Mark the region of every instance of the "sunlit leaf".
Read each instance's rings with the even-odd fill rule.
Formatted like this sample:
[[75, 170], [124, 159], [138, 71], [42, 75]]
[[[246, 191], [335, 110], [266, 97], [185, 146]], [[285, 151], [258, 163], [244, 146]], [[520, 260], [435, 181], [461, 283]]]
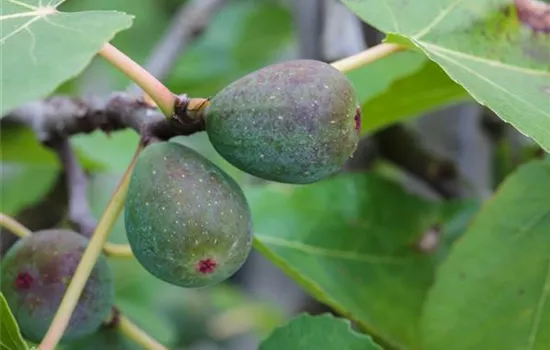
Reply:
[[64, 81], [79, 74], [89, 63], [94, 56], [102, 47], [104, 43], [110, 41], [118, 31], [129, 28], [132, 22], [132, 16], [119, 12], [91, 11], [70, 13], [58, 12], [56, 9], [64, 0], [55, 0], [47, 2], [42, 0], [0, 0], [0, 23], [2, 30], [0, 36], [0, 50], [4, 53], [0, 70], [1, 99], [0, 116], [23, 103], [35, 99], [45, 97]]

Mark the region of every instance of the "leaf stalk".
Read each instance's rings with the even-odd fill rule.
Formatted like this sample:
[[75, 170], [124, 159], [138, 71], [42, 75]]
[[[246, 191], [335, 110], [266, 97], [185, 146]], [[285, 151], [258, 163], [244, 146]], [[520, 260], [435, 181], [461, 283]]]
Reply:
[[144, 68], [108, 42], [99, 52], [99, 54], [136, 83], [156, 104], [168, 120], [171, 119], [174, 113], [174, 109], [176, 100], [176, 95]]
[[408, 48], [401, 45], [386, 43], [381, 43], [359, 53], [342, 59], [331, 63], [331, 65], [340, 71], [344, 73], [351, 71], [366, 65], [400, 51], [406, 50]]

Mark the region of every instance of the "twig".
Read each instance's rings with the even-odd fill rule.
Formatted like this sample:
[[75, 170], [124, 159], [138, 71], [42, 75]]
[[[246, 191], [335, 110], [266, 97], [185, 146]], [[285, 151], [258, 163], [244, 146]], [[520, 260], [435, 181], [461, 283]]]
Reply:
[[126, 128], [131, 128], [143, 135], [149, 135], [161, 139], [166, 139], [178, 135], [188, 135], [204, 130], [204, 125], [200, 123], [193, 123], [185, 125], [180, 122], [183, 118], [172, 120], [166, 120], [162, 114], [154, 107], [146, 103], [143, 99], [134, 97], [127, 93], [116, 92], [104, 97], [96, 96], [89, 96], [80, 98], [67, 96], [56, 96], [43, 100], [27, 103], [9, 113], [4, 120], [22, 123], [30, 126], [34, 131], [40, 141], [48, 145], [52, 145], [76, 134], [83, 133], [89, 133], [95, 130], [101, 130], [107, 133]]
[[[160, 80], [164, 79], [171, 69], [181, 52], [191, 43], [192, 39], [201, 34], [208, 24], [210, 19], [225, 0], [191, 0], [180, 6], [179, 10], [173, 18], [171, 23], [163, 35], [162, 39], [158, 42], [144, 67], [152, 75]], [[127, 91], [132, 94], [137, 95], [141, 92], [138, 85], [134, 83], [128, 87]]]
[[401, 125], [393, 125], [375, 134], [380, 155], [393, 162], [397, 165], [426, 182], [430, 187], [446, 199], [458, 197], [460, 181], [458, 172], [453, 163], [449, 160], [438, 157], [422, 147], [411, 132]]
[[123, 208], [132, 171], [139, 154], [143, 148], [143, 143], [140, 143], [133, 158], [105, 210], [97, 226], [70, 282], [64, 296], [52, 322], [44, 338], [39, 346], [39, 350], [54, 350], [65, 330], [88, 278], [115, 222]]
[[75, 227], [76, 231], [87, 237], [91, 237], [96, 225], [96, 221], [92, 214], [91, 210], [88, 203], [87, 194], [87, 179], [77, 159], [68, 139], [63, 139], [52, 147], [56, 151], [63, 166], [65, 172], [68, 194], [68, 218], [71, 225]]
[[[16, 214], [15, 219], [33, 232], [54, 227], [57, 224], [66, 216], [66, 201], [67, 193], [65, 183], [65, 179], [62, 174], [58, 174], [51, 187], [42, 199], [38, 202], [25, 207]], [[6, 229], [2, 229], [0, 239], [0, 259], [6, 253], [13, 244], [17, 241], [18, 237], [10, 232]]]
[[116, 244], [108, 242], [106, 242], [103, 247], [103, 250], [105, 255], [110, 257], [125, 258], [130, 258], [134, 256], [130, 246], [127, 244]]
[[14, 234], [20, 238], [22, 238], [26, 236], [33, 234], [32, 233], [29, 229], [20, 223], [15, 219], [5, 214], [1, 213], [0, 214], [0, 226], [1, 226], [9, 230]]
[[128, 318], [122, 315], [118, 315], [118, 329], [129, 338], [141, 346], [146, 349], [153, 350], [166, 350], [168, 349], [151, 337], [128, 319]]
[[331, 63], [333, 67], [345, 73], [371, 63], [377, 60], [381, 59], [394, 53], [400, 51], [407, 49], [405, 46], [395, 44], [381, 43], [357, 54]]

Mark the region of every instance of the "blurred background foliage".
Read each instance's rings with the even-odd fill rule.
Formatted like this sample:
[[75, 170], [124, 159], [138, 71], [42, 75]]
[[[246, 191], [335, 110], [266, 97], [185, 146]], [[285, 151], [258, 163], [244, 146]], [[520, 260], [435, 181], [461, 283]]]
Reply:
[[[298, 308], [284, 306], [273, 294], [285, 294], [297, 286], [277, 275], [274, 269], [255, 269], [261, 258], [254, 253], [249, 262], [232, 280], [215, 287], [202, 290], [186, 290], [169, 285], [151, 276], [133, 260], [109, 259], [116, 275], [117, 303], [122, 311], [154, 337], [176, 349], [246, 349], [291, 317], [288, 310], [318, 312], [327, 308], [300, 298]], [[391, 253], [400, 254], [432, 226], [444, 232], [443, 257], [449, 244], [459, 237], [478, 207], [478, 201], [453, 202], [441, 205], [425, 200], [414, 199], [397, 188], [394, 182], [408, 182], [403, 172], [387, 161], [366, 162], [363, 158], [353, 160], [348, 170], [368, 168], [374, 177], [359, 186], [353, 178], [341, 186], [352, 186], [356, 191], [353, 198], [338, 196], [343, 187], [321, 186], [309, 191], [276, 184], [257, 186], [265, 182], [243, 173], [220, 158], [208, 142], [205, 133], [180, 138], [176, 141], [192, 147], [222, 167], [242, 185], [251, 200], [255, 214], [255, 225], [266, 235], [282, 230], [295, 235], [314, 228], [321, 230], [320, 236], [344, 234], [346, 244], [355, 244], [354, 237], [363, 232], [352, 221], [365, 215], [361, 210], [367, 201], [378, 201], [382, 207], [391, 210], [392, 200], [413, 201], [410, 208], [401, 207], [396, 230], [404, 234], [396, 241], [374, 240], [373, 244]], [[214, 16], [203, 34], [191, 44], [180, 57], [165, 82], [174, 91], [196, 97], [210, 97], [236, 78], [271, 63], [299, 56], [301, 42], [295, 5], [290, 1], [233, 0], [225, 3], [223, 9]], [[471, 103], [470, 97], [435, 65], [418, 52], [409, 51], [399, 53], [347, 74], [356, 87], [366, 114], [362, 132], [369, 136], [400, 120], [414, 128], [413, 118], [441, 107], [464, 102]], [[1, 130], [1, 211], [16, 216], [33, 230], [65, 224], [66, 192], [58, 159], [50, 150], [40, 145], [32, 131], [18, 125], [3, 123]], [[95, 217], [99, 217], [134, 152], [138, 137], [132, 130], [124, 130], [107, 135], [100, 132], [76, 136], [71, 139], [80, 160], [90, 177], [89, 198]], [[60, 6], [62, 11], [117, 10], [136, 15], [132, 28], [117, 35], [112, 43], [142, 65], [168, 25], [172, 16], [185, 1], [169, 0], [71, 0]], [[126, 88], [130, 81], [102, 59], [96, 57], [83, 74], [59, 87], [55, 94], [102, 94]], [[511, 171], [519, 161], [507, 142], [503, 144], [489, 161], [496, 164], [494, 178], [498, 180]], [[418, 289], [412, 293], [424, 293], [438, 259], [417, 260], [421, 271], [406, 272], [403, 281], [418, 281]], [[390, 329], [399, 341], [414, 343], [414, 337], [407, 328], [388, 319], [382, 321], [382, 333]], [[126, 243], [123, 221], [120, 217], [109, 240], [118, 243]], [[409, 295], [411, 305], [394, 309], [404, 317], [413, 317], [418, 307], [416, 297]], [[249, 284], [255, 280], [264, 283], [271, 279], [274, 292], [263, 294]], [[342, 298], [344, 310], [360, 300], [336, 290]], [[415, 226], [415, 233], [409, 236], [399, 224]], [[277, 264], [292, 276], [293, 269], [287, 264]], [[92, 343], [85, 341], [72, 348], [84, 348]], [[326, 291], [333, 287], [328, 280], [321, 288]], [[325, 221], [333, 216], [341, 226]], [[314, 295], [322, 301], [327, 301], [327, 295]], [[319, 221], [327, 224], [329, 228], [319, 228]], [[382, 295], [392, 289], [380, 287]], [[105, 339], [117, 336], [105, 332]], [[307, 280], [300, 285], [308, 291]], [[363, 32], [378, 34], [371, 28]], [[336, 211], [333, 200], [341, 204]], [[387, 308], [375, 312], [390, 313]], [[452, 110], [444, 110], [443, 114], [452, 114]], [[127, 349], [135, 348], [127, 342]]]

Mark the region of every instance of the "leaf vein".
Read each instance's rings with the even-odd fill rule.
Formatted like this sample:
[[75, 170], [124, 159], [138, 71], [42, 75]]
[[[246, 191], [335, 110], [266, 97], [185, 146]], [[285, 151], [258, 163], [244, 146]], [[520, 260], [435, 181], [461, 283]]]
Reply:
[[400, 32], [398, 22], [391, 7], [388, 2], [388, 0], [383, 0], [383, 3], [387, 10], [391, 18], [393, 23], [394, 29], [396, 32]]
[[32, 17], [37, 16], [37, 13], [33, 11], [34, 12], [24, 12], [7, 15], [0, 16], [0, 20], [4, 20], [17, 18], [28, 17]]
[[474, 76], [486, 82], [490, 85], [500, 90], [510, 96], [514, 99], [522, 103], [526, 106], [533, 110], [543, 114], [544, 115], [549, 115], [548, 112], [540, 109], [536, 106], [530, 103], [524, 99], [516, 95], [500, 85], [496, 84], [486, 77], [480, 74], [476, 71], [447, 56], [441, 53], [435, 52], [437, 51], [432, 51], [434, 54], [445, 58], [457, 66], [469, 72]]
[[402, 264], [406, 263], [407, 259], [388, 256], [378, 256], [365, 254], [361, 254], [351, 251], [345, 251], [318, 247], [306, 244], [300, 242], [277, 238], [271, 236], [256, 234], [255, 236], [265, 244], [273, 245], [292, 249], [312, 255], [322, 256], [331, 258], [359, 262], [363, 262], [375, 264]]
[[443, 9], [437, 17], [425, 27], [416, 33], [412, 35], [413, 38], [418, 40], [419, 39], [426, 35], [438, 24], [457, 7], [460, 3], [464, 1], [465, 0], [455, 0], [455, 1], [451, 3], [446, 7], [448, 8]]
[[38, 16], [28, 21], [24, 24], [5, 36], [1, 37], [0, 40], [0, 44], [4, 44], [7, 40], [9, 38], [15, 35], [23, 30], [27, 29], [30, 25], [41, 18], [41, 16]]
[[438, 51], [447, 53], [451, 55], [467, 59], [484, 63], [493, 66], [501, 68], [520, 72], [528, 74], [537, 75], [550, 76], [550, 71], [538, 70], [515, 66], [503, 63], [504, 62], [484, 58], [471, 55], [461, 52], [445, 48], [441, 46], [431, 44], [422, 40], [417, 43], [421, 46], [428, 48], [432, 51]]
[[35, 10], [38, 8], [31, 5], [15, 0], [5, 0], [16, 5], [29, 9]]

